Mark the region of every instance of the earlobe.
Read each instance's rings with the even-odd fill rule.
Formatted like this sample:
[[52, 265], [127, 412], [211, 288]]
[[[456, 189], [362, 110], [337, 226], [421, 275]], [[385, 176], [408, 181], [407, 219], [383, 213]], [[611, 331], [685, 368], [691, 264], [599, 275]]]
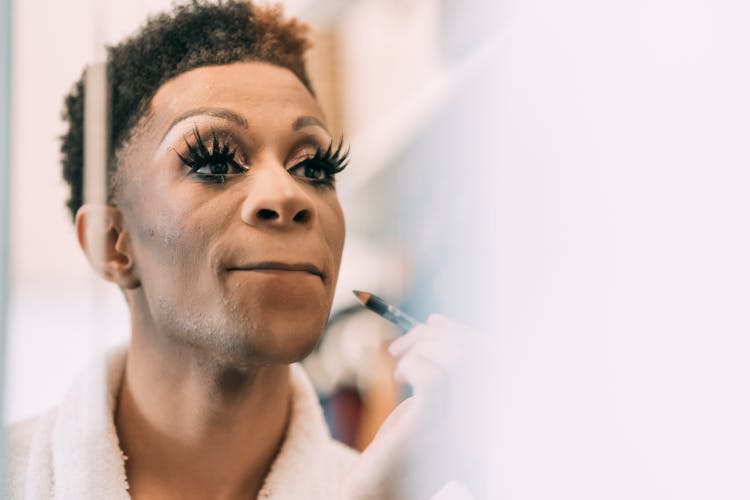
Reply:
[[124, 226], [121, 211], [116, 207], [108, 205], [94, 204], [84, 204], [78, 211], [76, 215], [76, 231], [79, 244], [92, 267], [102, 278], [117, 284], [122, 288], [130, 289], [140, 287], [140, 281], [137, 276], [129, 231]]

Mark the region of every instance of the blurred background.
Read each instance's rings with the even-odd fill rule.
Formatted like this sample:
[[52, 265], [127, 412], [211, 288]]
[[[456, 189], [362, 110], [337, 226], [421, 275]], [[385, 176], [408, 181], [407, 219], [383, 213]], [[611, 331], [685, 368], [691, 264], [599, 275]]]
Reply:
[[[750, 209], [750, 127], [749, 4], [727, 0], [523, 0], [302, 0], [285, 2], [287, 11], [315, 25], [315, 47], [309, 56], [313, 81], [332, 128], [343, 132], [351, 144], [353, 161], [337, 185], [347, 219], [348, 240], [329, 333], [307, 363], [337, 436], [361, 448], [403, 392], [387, 377], [388, 361], [381, 347], [397, 334], [377, 318], [358, 314], [350, 289], [373, 291], [422, 319], [435, 310], [473, 327], [490, 338], [487, 380], [473, 389], [478, 411], [491, 417], [486, 433], [486, 497], [509, 499], [746, 499], [750, 494], [750, 398], [746, 387], [750, 376], [750, 237], [746, 222]], [[0, 109], [11, 133], [10, 182], [2, 185], [10, 231], [2, 244], [10, 250], [5, 369], [4, 421], [30, 416], [59, 401], [86, 360], [101, 347], [126, 341], [128, 333], [127, 311], [118, 290], [95, 279], [78, 248], [64, 204], [67, 194], [60, 173], [57, 137], [62, 133], [61, 100], [94, 53], [96, 39], [115, 42], [138, 27], [149, 13], [169, 8], [169, 1], [22, 0], [0, 13], [11, 24], [12, 64], [2, 69], [12, 84], [12, 106]]]

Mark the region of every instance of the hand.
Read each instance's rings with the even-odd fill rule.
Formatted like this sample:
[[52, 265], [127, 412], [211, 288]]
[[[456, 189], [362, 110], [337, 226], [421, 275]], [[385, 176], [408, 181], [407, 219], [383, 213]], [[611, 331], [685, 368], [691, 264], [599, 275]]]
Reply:
[[469, 428], [478, 425], [470, 408], [475, 405], [467, 395], [482, 382], [473, 367], [480, 366], [481, 344], [479, 336], [467, 328], [438, 315], [432, 315], [425, 324], [419, 325], [392, 343], [389, 350], [397, 361], [394, 374], [398, 381], [412, 386], [413, 395], [397, 406], [381, 427], [372, 442], [358, 459], [344, 487], [344, 500], [400, 499], [419, 500], [430, 498], [451, 480], [466, 479], [476, 464], [477, 444]]

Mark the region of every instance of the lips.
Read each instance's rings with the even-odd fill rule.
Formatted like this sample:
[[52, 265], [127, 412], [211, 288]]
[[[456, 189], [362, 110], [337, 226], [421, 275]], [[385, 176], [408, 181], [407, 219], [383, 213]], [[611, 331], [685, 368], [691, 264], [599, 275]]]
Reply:
[[318, 267], [310, 263], [287, 263], [271, 261], [264, 261], [262, 262], [252, 263], [239, 266], [228, 268], [228, 271], [276, 271], [299, 272], [303, 272], [318, 276], [321, 280], [325, 280], [325, 275]]

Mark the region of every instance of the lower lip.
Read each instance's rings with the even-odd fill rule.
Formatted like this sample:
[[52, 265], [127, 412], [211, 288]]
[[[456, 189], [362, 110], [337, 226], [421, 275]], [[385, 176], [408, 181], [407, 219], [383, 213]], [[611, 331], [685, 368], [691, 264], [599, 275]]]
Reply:
[[304, 276], [316, 278], [323, 281], [323, 278], [319, 275], [307, 271], [297, 270], [268, 269], [267, 269], [233, 269], [232, 272], [253, 273], [278, 277], [299, 277]]

